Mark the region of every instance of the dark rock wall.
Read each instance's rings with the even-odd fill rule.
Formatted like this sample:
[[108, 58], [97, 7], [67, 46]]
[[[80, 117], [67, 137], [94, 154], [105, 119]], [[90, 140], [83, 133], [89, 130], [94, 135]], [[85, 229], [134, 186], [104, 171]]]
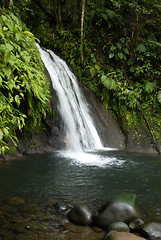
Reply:
[[106, 147], [110, 147], [120, 149], [125, 149], [126, 147], [126, 139], [121, 130], [118, 124], [111, 114], [109, 110], [105, 109], [103, 105], [88, 88], [84, 88], [84, 93], [88, 104], [89, 110], [95, 124], [95, 126], [100, 137], [104, 146]]

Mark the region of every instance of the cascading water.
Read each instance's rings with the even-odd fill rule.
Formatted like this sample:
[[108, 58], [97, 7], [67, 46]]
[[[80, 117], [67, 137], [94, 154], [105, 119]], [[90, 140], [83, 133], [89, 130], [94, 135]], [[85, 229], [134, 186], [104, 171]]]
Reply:
[[45, 66], [48, 71], [51, 78], [53, 87], [57, 94], [59, 101], [59, 111], [61, 115], [64, 122], [65, 128], [65, 140], [68, 144], [68, 148], [73, 151], [79, 151], [95, 149], [101, 149], [103, 148], [102, 144], [92, 120], [89, 114], [87, 104], [84, 99], [79, 86], [76, 78], [74, 74], [70, 70], [66, 63], [54, 53], [50, 50], [42, 49], [37, 43], [37, 46], [40, 52], [42, 60]]

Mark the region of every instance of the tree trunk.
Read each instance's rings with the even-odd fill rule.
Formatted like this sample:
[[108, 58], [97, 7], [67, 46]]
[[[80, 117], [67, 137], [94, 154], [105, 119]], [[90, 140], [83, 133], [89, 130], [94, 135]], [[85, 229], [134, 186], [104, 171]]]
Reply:
[[58, 22], [60, 29], [62, 26], [62, 22], [61, 9], [61, 5], [59, 3], [58, 8]]
[[82, 6], [81, 21], [81, 58], [82, 64], [84, 62], [84, 58], [83, 45], [84, 31], [84, 23], [85, 9], [85, 0], [82, 0]]

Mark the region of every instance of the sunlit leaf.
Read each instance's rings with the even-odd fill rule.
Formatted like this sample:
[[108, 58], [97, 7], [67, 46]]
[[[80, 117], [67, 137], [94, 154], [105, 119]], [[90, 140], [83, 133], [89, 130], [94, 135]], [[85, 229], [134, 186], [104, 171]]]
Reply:
[[4, 139], [3, 138], [3, 132], [0, 128], [0, 140]]
[[90, 72], [93, 78], [94, 74], [95, 76], [96, 71], [97, 70], [93, 67], [90, 68]]
[[161, 91], [159, 91], [158, 94], [158, 100], [161, 104]]
[[15, 97], [15, 101], [17, 104], [19, 106], [21, 102], [19, 96], [17, 94]]
[[109, 53], [109, 58], [113, 58], [115, 54], [112, 52]]
[[22, 40], [22, 33], [21, 32], [17, 32], [16, 35], [16, 39], [17, 41]]
[[2, 84], [3, 80], [1, 76], [0, 77], [0, 87]]
[[12, 72], [10, 67], [9, 66], [5, 66], [3, 69], [3, 71], [7, 77], [10, 77]]
[[4, 128], [3, 130], [5, 137], [8, 137], [9, 136], [9, 132], [7, 128]]
[[11, 53], [12, 52], [9, 51], [5, 52], [4, 57], [4, 63], [8, 63], [10, 59]]
[[7, 43], [5, 46], [7, 51], [12, 51], [13, 50], [13, 46], [11, 44]]

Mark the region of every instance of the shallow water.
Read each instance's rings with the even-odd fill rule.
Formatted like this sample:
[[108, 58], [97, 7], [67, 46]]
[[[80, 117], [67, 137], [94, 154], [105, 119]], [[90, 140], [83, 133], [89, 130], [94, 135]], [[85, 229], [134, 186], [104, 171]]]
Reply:
[[18, 196], [24, 199], [35, 201], [51, 198], [55, 198], [72, 199], [76, 201], [83, 201], [87, 202], [98, 201], [106, 201], [111, 197], [120, 192], [131, 192], [137, 194], [139, 208], [144, 216], [152, 218], [155, 216], [161, 218], [161, 156], [137, 154], [118, 151], [111, 149], [107, 149], [103, 151], [96, 151], [85, 153], [74, 153], [66, 151], [60, 151], [41, 154], [34, 154], [28, 155], [27, 159], [19, 161], [13, 161], [8, 164], [1, 164], [0, 169], [0, 201], [2, 206], [6, 200], [14, 196]]

